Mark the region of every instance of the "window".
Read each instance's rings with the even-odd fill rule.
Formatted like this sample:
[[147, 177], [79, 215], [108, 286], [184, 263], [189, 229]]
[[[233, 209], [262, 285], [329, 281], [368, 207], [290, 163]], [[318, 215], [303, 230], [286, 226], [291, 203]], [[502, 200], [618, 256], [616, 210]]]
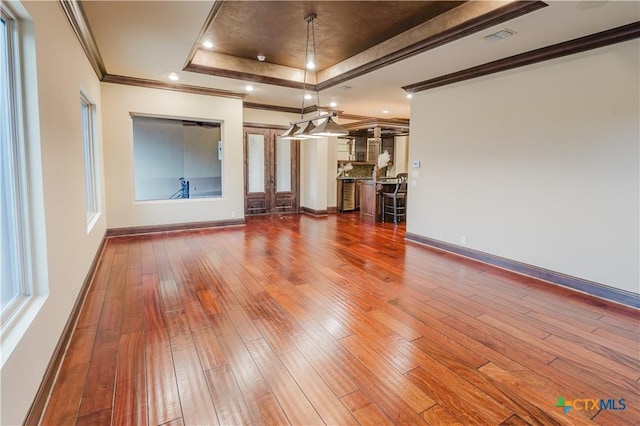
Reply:
[[139, 116], [133, 116], [135, 199], [139, 201], [198, 198], [214, 198], [222, 196], [222, 156], [221, 123]]
[[0, 39], [0, 180], [0, 242], [1, 317], [3, 325], [29, 292], [28, 266], [30, 262], [28, 246], [26, 192], [23, 133], [21, 127], [22, 119], [19, 62], [17, 55], [18, 49], [17, 22], [6, 8], [0, 6], [0, 18], [1, 22]]
[[86, 211], [88, 227], [90, 228], [99, 214], [99, 203], [97, 163], [97, 148], [95, 142], [94, 132], [95, 106], [89, 101], [87, 97], [81, 94], [81, 111], [84, 153], [85, 184], [86, 200]]

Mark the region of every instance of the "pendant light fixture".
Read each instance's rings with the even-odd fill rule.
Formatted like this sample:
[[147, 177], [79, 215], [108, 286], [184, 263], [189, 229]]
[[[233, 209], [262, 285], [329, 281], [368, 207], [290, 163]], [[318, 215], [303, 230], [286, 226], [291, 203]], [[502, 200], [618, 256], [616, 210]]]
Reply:
[[[305, 19], [307, 26], [307, 33], [305, 51], [305, 64], [303, 82], [303, 87], [301, 113], [301, 120], [295, 122], [291, 122], [291, 127], [279, 137], [283, 139], [300, 139], [319, 138], [333, 136], [345, 136], [349, 134], [347, 130], [332, 120], [332, 117], [338, 116], [336, 112], [332, 112], [309, 119], [303, 119], [306, 90], [307, 69], [316, 69], [316, 55], [315, 32], [314, 22], [317, 17], [317, 14], [310, 14]], [[317, 71], [316, 74], [316, 98], [318, 108], [320, 103], [319, 92], [317, 89]], [[326, 121], [317, 126], [312, 122], [315, 120], [321, 120], [326, 118]], [[310, 54], [310, 45], [313, 51]]]

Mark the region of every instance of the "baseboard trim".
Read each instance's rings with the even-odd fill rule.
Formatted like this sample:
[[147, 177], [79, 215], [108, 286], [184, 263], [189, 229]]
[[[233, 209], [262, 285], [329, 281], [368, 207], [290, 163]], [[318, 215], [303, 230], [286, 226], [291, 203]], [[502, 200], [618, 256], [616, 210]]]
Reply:
[[407, 232], [404, 236], [407, 240], [465, 257], [507, 270], [585, 293], [589, 295], [638, 309], [640, 309], [640, 295], [601, 284], [528, 264], [465, 247]]
[[132, 227], [114, 228], [107, 229], [106, 237], [112, 237], [156, 233], [178, 231], [190, 230], [208, 228], [234, 226], [238, 226], [245, 225], [245, 221], [244, 217], [239, 219], [233, 219], [214, 221], [193, 222], [189, 223], [170, 224]]
[[332, 206], [334, 207], [328, 207], [327, 209], [327, 213], [330, 214], [336, 214], [338, 211], [336, 206]]
[[47, 404], [48, 398], [52, 390], [67, 349], [69, 345], [87, 295], [96, 272], [106, 244], [107, 239], [105, 234], [102, 238], [101, 242], [83, 282], [79, 294], [68, 318], [60, 338], [50, 360], [38, 390], [24, 420], [23, 425], [28, 426], [36, 426], [39, 424]]
[[307, 214], [318, 217], [325, 216], [329, 215], [328, 214], [328, 210], [317, 210], [306, 207], [301, 207], [302, 213]]

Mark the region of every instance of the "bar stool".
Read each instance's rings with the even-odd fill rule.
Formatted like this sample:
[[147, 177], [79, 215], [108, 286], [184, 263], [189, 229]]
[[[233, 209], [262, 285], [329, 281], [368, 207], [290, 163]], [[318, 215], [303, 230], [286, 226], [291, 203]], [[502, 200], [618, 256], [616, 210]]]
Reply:
[[[407, 187], [408, 173], [399, 173], [397, 176], [397, 182], [393, 192], [388, 192], [382, 193], [382, 222], [385, 222], [387, 214], [393, 215], [393, 223], [398, 224], [401, 217], [406, 217], [406, 205]], [[391, 203], [387, 203], [387, 200], [391, 200]]]

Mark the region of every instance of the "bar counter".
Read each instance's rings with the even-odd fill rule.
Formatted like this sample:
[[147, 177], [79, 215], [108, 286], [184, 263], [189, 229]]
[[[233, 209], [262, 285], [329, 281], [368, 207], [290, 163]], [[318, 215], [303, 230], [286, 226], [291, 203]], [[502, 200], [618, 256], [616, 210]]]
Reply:
[[376, 222], [382, 222], [382, 197], [381, 193], [386, 192], [393, 192], [397, 182], [397, 178], [385, 178], [375, 181], [372, 179], [359, 180], [360, 192], [359, 196], [360, 208], [360, 218], [365, 221]]

